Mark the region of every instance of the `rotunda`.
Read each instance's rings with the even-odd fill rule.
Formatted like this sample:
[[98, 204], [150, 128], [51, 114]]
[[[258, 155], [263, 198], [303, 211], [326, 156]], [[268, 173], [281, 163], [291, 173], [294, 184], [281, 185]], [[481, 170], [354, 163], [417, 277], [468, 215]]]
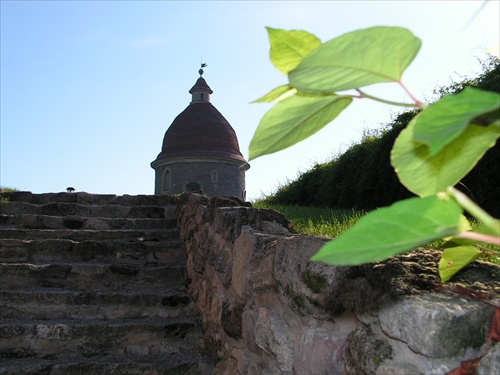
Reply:
[[245, 172], [250, 167], [247, 161], [242, 156], [235, 131], [224, 117], [213, 105], [210, 101], [210, 96], [213, 92], [202, 76], [204, 71], [199, 69], [200, 76], [189, 92], [192, 96], [192, 100], [188, 107], [175, 118], [165, 134], [161, 151], [155, 160], [150, 165], [155, 171], [155, 194], [166, 194], [170, 195], [191, 192], [201, 193], [210, 196], [235, 196], [245, 201], [246, 196], [245, 183]]

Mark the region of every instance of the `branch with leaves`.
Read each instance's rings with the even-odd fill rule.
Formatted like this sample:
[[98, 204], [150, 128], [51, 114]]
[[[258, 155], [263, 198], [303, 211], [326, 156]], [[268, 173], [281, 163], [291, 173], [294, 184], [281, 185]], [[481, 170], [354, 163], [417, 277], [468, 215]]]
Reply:
[[[402, 184], [417, 196], [371, 212], [357, 222], [354, 226], [320, 249], [311, 259], [334, 265], [356, 265], [385, 259], [441, 239], [448, 240], [439, 265], [440, 277], [444, 283], [457, 272], [478, 258], [484, 250], [480, 243], [500, 246], [500, 222], [492, 217], [454, 187], [496, 142], [500, 135], [500, 94], [468, 87], [458, 94], [449, 95], [430, 105], [418, 100], [402, 82], [402, 75], [420, 50], [421, 41], [407, 29], [396, 27], [373, 27], [351, 32], [323, 43], [315, 36], [305, 31], [267, 28], [271, 46], [270, 57], [275, 67], [288, 77], [289, 82], [273, 90], [254, 102], [277, 102], [264, 116], [250, 144], [250, 160], [285, 149], [307, 138], [332, 121], [356, 99], [371, 99], [391, 105], [416, 108], [421, 111], [398, 136], [391, 153], [391, 162]], [[400, 85], [414, 102], [401, 103], [369, 95], [361, 89], [366, 86], [389, 82]], [[473, 231], [464, 211], [480, 223]], [[356, 94], [342, 92], [355, 89]]]

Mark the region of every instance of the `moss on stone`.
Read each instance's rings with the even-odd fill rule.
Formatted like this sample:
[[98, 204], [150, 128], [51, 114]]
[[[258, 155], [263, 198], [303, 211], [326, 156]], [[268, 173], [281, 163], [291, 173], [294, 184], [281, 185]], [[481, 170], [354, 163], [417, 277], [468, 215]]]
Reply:
[[325, 277], [323, 275], [316, 273], [308, 271], [304, 271], [301, 275], [303, 281], [310, 290], [314, 293], [321, 293], [327, 286], [327, 281]]
[[289, 284], [286, 290], [286, 291], [292, 302], [292, 306], [297, 313], [302, 316], [304, 315], [303, 310], [304, 310], [306, 305], [303, 297], [295, 292], [292, 286]]

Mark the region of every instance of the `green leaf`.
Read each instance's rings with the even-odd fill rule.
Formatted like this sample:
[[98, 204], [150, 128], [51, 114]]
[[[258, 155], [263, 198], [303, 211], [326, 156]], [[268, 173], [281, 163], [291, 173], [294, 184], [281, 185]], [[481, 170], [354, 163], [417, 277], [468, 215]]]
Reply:
[[415, 123], [420, 115], [419, 113], [399, 135], [394, 144], [391, 154], [391, 162], [402, 184], [415, 194], [421, 196], [429, 196], [446, 190], [447, 186], [454, 186], [470, 171], [487, 151], [494, 146], [497, 139], [500, 135], [498, 128], [490, 126], [486, 127], [470, 124], [466, 127], [465, 131], [444, 147], [435, 155], [431, 155], [429, 149], [425, 144], [414, 141], [414, 133]]
[[[444, 239], [446, 242], [440, 247], [446, 248], [455, 247], [461, 245], [475, 245], [476, 241], [469, 240], [458, 238], [453, 237], [449, 237]], [[469, 221], [465, 215], [461, 215], [461, 219], [460, 221], [458, 234], [467, 231], [471, 231], [472, 227]]]
[[496, 110], [496, 120], [499, 116], [498, 111], [500, 107], [500, 94], [481, 90], [469, 87], [457, 94], [444, 97], [440, 100], [431, 105], [419, 115], [415, 122], [414, 139], [429, 146], [431, 156], [435, 155], [444, 147], [464, 132], [469, 122], [481, 115], [489, 113]]
[[292, 30], [288, 31], [280, 29], [274, 29], [266, 26], [271, 47], [270, 50], [270, 58], [275, 67], [283, 74], [287, 74], [298, 66], [304, 57], [321, 44], [321, 41], [314, 35], [305, 31], [297, 30]]
[[449, 280], [452, 276], [465, 267], [477, 259], [480, 255], [481, 251], [471, 246], [457, 246], [459, 247], [449, 248], [444, 250], [441, 258], [439, 262], [439, 272], [441, 279], [443, 283]]
[[253, 103], [276, 102], [278, 102], [284, 99], [293, 95], [298, 91], [289, 85], [283, 85], [274, 89], [262, 97], [252, 102]]
[[373, 27], [348, 33], [324, 43], [306, 56], [297, 68], [289, 73], [289, 79], [292, 86], [305, 93], [330, 93], [343, 90], [353, 89], [381, 82], [400, 82], [403, 73], [416, 56], [421, 46], [421, 41], [407, 29], [396, 27]]
[[497, 108], [497, 109], [479, 116], [471, 120], [471, 123], [478, 124], [476, 125], [491, 126], [495, 126], [500, 127], [500, 108]]
[[[500, 237], [500, 220], [493, 220], [493, 228], [490, 226], [483, 223], [480, 223], [472, 230], [471, 226], [467, 227], [461, 228], [460, 232], [469, 231], [480, 234], [485, 234], [491, 236]], [[462, 238], [457, 238], [451, 237], [448, 242], [444, 244], [444, 247], [454, 247], [459, 245], [462, 246], [473, 246], [478, 244], [478, 240], [474, 239]]]
[[457, 233], [460, 225], [461, 209], [455, 201], [445, 196], [432, 196], [424, 198], [412, 198], [398, 202], [388, 207], [373, 211], [363, 217], [348, 230], [332, 241], [323, 246], [311, 259], [334, 265], [358, 265], [387, 258], [444, 237], [453, 235]]
[[479, 223], [477, 227], [475, 229], [474, 227], [474, 232], [479, 233], [485, 234], [493, 236], [500, 237], [500, 220], [495, 219], [492, 226], [485, 225], [484, 223]]
[[255, 159], [256, 157], [277, 152], [295, 144], [305, 139], [319, 130], [334, 119], [352, 102], [352, 98], [348, 98], [336, 95], [328, 96], [319, 96], [313, 97], [296, 95], [288, 98], [278, 103], [265, 114], [258, 127], [250, 144], [249, 156], [249, 160]]

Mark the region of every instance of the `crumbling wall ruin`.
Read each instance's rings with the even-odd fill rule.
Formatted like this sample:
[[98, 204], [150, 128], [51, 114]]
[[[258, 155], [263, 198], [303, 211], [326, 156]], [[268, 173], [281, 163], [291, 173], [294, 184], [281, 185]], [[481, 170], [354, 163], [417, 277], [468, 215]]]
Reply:
[[[421, 250], [383, 262], [356, 267], [333, 267], [311, 262], [310, 258], [328, 238], [293, 234], [285, 217], [275, 211], [253, 209], [234, 199], [205, 197], [194, 194], [182, 196], [178, 208], [178, 224], [187, 253], [189, 288], [202, 319], [206, 348], [217, 361], [216, 374], [443, 374], [459, 366], [461, 361], [486, 355], [478, 366], [478, 374], [500, 373], [500, 345], [488, 347], [487, 336], [494, 310], [490, 305], [453, 291], [453, 284], [444, 287], [438, 283], [435, 273], [438, 255], [430, 250]], [[476, 264], [465, 271], [473, 281], [478, 274], [491, 281], [489, 285], [477, 281], [468, 287], [499, 291], [499, 268], [486, 264]]]

